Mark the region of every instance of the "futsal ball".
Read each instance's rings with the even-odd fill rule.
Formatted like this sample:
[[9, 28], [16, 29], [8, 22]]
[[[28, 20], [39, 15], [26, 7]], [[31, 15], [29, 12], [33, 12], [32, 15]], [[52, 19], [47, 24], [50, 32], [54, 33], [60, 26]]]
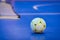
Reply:
[[42, 18], [34, 18], [31, 22], [31, 28], [33, 32], [38, 33], [43, 33], [43, 32], [46, 28], [46, 23], [44, 19]]

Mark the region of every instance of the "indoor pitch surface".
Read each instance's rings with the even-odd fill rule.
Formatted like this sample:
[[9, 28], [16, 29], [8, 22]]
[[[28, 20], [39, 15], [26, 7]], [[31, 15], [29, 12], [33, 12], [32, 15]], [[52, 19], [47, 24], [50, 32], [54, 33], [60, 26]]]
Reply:
[[[12, 21], [11, 19], [0, 19], [0, 40], [60, 40], [60, 13], [59, 12], [60, 12], [59, 8], [60, 9], [60, 5], [57, 4], [60, 4], [60, 3], [56, 3], [55, 2], [53, 3], [51, 2], [49, 4], [54, 4], [54, 5], [50, 5], [50, 6], [44, 6], [44, 7], [41, 7], [41, 9], [39, 8], [39, 10], [35, 10], [32, 8], [33, 5], [35, 5], [35, 4], [44, 4], [44, 2], [41, 2], [41, 3], [38, 2], [35, 2], [33, 3], [33, 2], [31, 3], [31, 2], [29, 3], [29, 2], [22, 3], [22, 2], [20, 3], [20, 2], [15, 2], [15, 5], [14, 5], [15, 8], [13, 9], [22, 17], [20, 19], [17, 19], [17, 20], [13, 19]], [[32, 32], [31, 28], [30, 28], [30, 24], [33, 18], [40, 17], [40, 18], [43, 18], [46, 22], [47, 26], [46, 26], [46, 30], [44, 31], [44, 33], [41, 34], [36, 34]], [[45, 4], [48, 4], [48, 3], [45, 3]], [[27, 8], [26, 10], [25, 8]], [[42, 12], [44, 12], [43, 14]], [[20, 10], [19, 10], [20, 7]], [[21, 4], [19, 5], [19, 4]], [[30, 7], [32, 7], [30, 8]], [[22, 10], [22, 9], [24, 9]], [[24, 6], [25, 6], [25, 7]], [[26, 13], [27, 12], [27, 13]], [[41, 12], [41, 13], [40, 12]], [[25, 14], [24, 13], [25, 13]], [[21, 15], [20, 14], [21, 14]]]

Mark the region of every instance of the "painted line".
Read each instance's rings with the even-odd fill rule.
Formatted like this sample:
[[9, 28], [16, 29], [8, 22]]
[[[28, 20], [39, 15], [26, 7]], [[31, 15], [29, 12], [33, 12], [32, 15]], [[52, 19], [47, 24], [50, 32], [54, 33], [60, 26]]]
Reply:
[[56, 5], [60, 5], [58, 3], [55, 3], [51, 4], [38, 4], [33, 6], [33, 9], [38, 10], [38, 7], [49, 6]]
[[48, 6], [52, 4], [36, 4], [38, 5], [34, 5], [33, 8], [33, 9], [38, 10], [38, 7], [47, 6]]
[[20, 13], [17, 15], [60, 15], [60, 13]]

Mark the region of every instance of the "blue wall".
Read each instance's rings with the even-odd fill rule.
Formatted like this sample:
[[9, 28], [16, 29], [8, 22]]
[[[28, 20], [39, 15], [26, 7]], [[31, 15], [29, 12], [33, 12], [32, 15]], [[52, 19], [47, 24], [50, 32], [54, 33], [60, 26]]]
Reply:
[[15, 0], [18, 1], [60, 1], [60, 0]]
[[[14, 0], [14, 1], [60, 1], [60, 0]], [[10, 2], [11, 0], [6, 0]], [[1, 1], [1, 0], [0, 0]], [[12, 0], [13, 1], [13, 0]]]

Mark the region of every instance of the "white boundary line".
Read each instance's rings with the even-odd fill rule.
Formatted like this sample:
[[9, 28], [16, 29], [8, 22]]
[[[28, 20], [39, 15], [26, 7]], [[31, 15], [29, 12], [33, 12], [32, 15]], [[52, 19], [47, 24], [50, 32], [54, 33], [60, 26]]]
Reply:
[[60, 13], [17, 13], [20, 15], [60, 15]]

